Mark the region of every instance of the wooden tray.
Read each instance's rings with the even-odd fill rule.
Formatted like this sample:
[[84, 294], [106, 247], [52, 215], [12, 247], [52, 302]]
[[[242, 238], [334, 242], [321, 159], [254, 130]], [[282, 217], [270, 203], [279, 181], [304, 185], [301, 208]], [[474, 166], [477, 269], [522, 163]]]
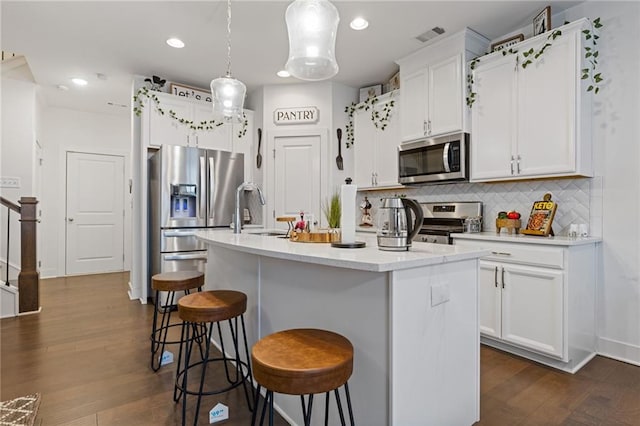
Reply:
[[502, 228], [506, 228], [508, 234], [512, 234], [514, 229], [516, 234], [518, 234], [521, 227], [521, 219], [502, 219], [496, 218], [496, 232], [499, 234]]
[[290, 241], [297, 242], [322, 243], [329, 243], [333, 242], [340, 241], [342, 235], [338, 232], [296, 232], [291, 232]]

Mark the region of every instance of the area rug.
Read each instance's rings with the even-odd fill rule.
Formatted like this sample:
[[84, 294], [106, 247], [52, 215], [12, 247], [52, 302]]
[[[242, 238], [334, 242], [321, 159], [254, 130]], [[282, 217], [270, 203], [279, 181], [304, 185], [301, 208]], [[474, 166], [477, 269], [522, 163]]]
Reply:
[[33, 426], [37, 413], [41, 397], [39, 393], [20, 397], [11, 400], [0, 402], [0, 426]]

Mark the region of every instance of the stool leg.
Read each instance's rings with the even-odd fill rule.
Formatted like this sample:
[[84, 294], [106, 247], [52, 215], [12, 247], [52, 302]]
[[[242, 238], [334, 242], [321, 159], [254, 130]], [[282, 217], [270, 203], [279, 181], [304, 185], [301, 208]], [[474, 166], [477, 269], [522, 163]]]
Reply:
[[[241, 358], [238, 345], [238, 335], [240, 331], [237, 327], [237, 317], [236, 320], [236, 336], [235, 340], [236, 360], [236, 364], [239, 370], [240, 378], [242, 381], [243, 387], [249, 410], [252, 411], [256, 408], [251, 406], [251, 402], [254, 398], [253, 393], [253, 389], [252, 382], [253, 384], [251, 365], [246, 334], [246, 329], [243, 315], [240, 315], [245, 355], [247, 362], [247, 375], [245, 376], [242, 370]], [[251, 392], [251, 397], [249, 396], [249, 392]], [[248, 379], [249, 384], [246, 383]]]
[[354, 418], [350, 396], [348, 384], [348, 382], [345, 382], [345, 390], [347, 401], [350, 423], [351, 426], [355, 426]]
[[254, 403], [254, 410], [252, 411], [251, 426], [254, 426], [257, 414], [259, 403], [259, 401], [261, 386], [259, 383], [257, 387], [257, 392], [255, 396]]
[[[159, 370], [161, 366], [161, 358], [165, 349], [169, 324], [170, 326], [171, 308], [163, 307], [160, 305], [159, 291], [155, 290], [154, 314], [152, 327], [151, 342], [151, 357], [150, 364], [153, 371], [155, 372]], [[168, 307], [173, 304], [174, 296], [174, 292], [170, 292], [169, 295], [170, 298]], [[161, 312], [162, 314], [159, 328], [158, 325], [158, 313]], [[158, 352], [161, 353], [159, 357], [157, 356]]]
[[273, 392], [267, 389], [266, 390], [265, 398], [264, 402], [260, 420], [260, 426], [263, 424], [266, 412], [267, 406], [270, 403], [272, 407]]
[[269, 426], [273, 426], [274, 420], [274, 397], [273, 392], [269, 392], [271, 393], [270, 397], [269, 416]]
[[202, 370], [199, 388], [199, 391], [197, 397], [196, 409], [195, 410], [194, 426], [197, 426], [199, 412], [204, 385], [204, 383], [206, 372], [206, 367], [208, 363], [209, 359], [210, 352], [211, 340], [213, 332], [213, 322], [210, 325], [210, 331], [207, 337], [205, 356], [202, 362]]
[[310, 394], [308, 400], [308, 404], [305, 405], [304, 395], [299, 396], [301, 397], [301, 401], [304, 421], [305, 426], [310, 426], [313, 400], [313, 394]]
[[334, 391], [335, 396], [339, 414], [340, 420], [342, 426], [346, 426], [345, 420], [340, 397], [337, 387]]
[[[193, 341], [189, 339], [189, 325], [184, 321], [183, 326], [185, 330], [185, 335], [186, 339], [184, 343], [185, 345], [185, 357], [183, 377], [182, 384], [182, 426], [185, 426], [186, 422], [186, 412], [187, 392], [188, 380], [187, 380], [189, 365], [189, 361], [191, 353]], [[197, 412], [195, 418], [197, 422]]]
[[327, 392], [325, 394], [325, 426], [328, 426], [329, 412], [329, 404], [330, 394], [331, 393]]
[[[223, 363], [224, 365], [225, 373], [227, 380], [230, 384], [234, 382], [231, 380], [229, 371], [227, 363], [226, 352], [224, 346], [224, 342], [221, 331], [221, 327], [219, 322], [216, 322], [217, 326], [219, 338], [221, 349]], [[229, 321], [229, 325], [231, 329], [232, 328], [232, 324], [230, 319]]]
[[[176, 378], [174, 386], [174, 394], [173, 396], [174, 402], [178, 402], [178, 400], [182, 395], [182, 391], [179, 391], [178, 383], [181, 372], [180, 368], [183, 352], [183, 346], [185, 346], [185, 352], [186, 350], [186, 346], [187, 342], [186, 337], [187, 332], [186, 328], [190, 326], [183, 321], [181, 329], [181, 339], [176, 367]], [[181, 388], [184, 389], [184, 387]]]

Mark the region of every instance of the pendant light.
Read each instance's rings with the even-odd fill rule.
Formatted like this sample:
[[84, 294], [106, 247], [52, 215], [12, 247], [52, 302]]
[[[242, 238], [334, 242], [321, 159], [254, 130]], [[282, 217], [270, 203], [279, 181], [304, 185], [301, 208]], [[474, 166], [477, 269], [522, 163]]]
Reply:
[[212, 95], [214, 120], [236, 123], [242, 123], [243, 119], [243, 106], [246, 89], [245, 84], [231, 76], [231, 0], [227, 0], [227, 71], [225, 76], [217, 78], [212, 81], [210, 86]]
[[289, 42], [289, 56], [285, 69], [293, 76], [303, 80], [316, 81], [330, 78], [337, 74], [339, 68], [335, 56], [335, 46], [337, 29], [339, 21], [339, 15], [335, 6], [327, 0], [296, 0], [288, 6], [285, 16], [288, 30]]

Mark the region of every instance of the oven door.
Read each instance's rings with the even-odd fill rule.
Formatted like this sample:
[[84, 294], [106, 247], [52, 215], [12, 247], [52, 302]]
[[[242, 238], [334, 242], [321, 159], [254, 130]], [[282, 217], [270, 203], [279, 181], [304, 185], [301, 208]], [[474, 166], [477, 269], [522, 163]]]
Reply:
[[405, 184], [457, 180], [467, 180], [466, 148], [467, 134], [456, 134], [443, 137], [427, 139], [399, 146], [399, 182]]

